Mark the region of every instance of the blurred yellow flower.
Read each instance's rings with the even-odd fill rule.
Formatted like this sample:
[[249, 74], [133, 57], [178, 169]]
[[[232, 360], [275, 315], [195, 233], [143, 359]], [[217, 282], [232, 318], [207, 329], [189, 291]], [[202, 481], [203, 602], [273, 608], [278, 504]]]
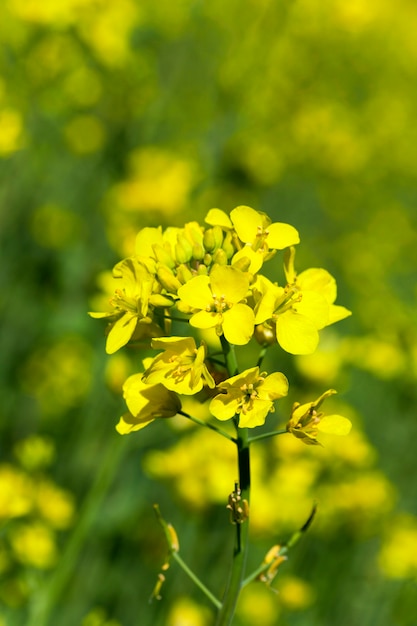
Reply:
[[10, 108], [5, 108], [0, 110], [0, 156], [6, 156], [20, 149], [23, 144], [23, 121], [21, 115], [17, 110]]
[[16, 469], [12, 466], [7, 464], [0, 465], [0, 520], [23, 516], [30, 512], [33, 506], [33, 485], [30, 477], [21, 471]]
[[10, 540], [11, 546], [16, 557], [21, 563], [41, 569], [46, 569], [50, 567], [55, 563], [57, 556], [54, 534], [49, 528], [40, 522], [36, 522], [29, 524], [23, 524], [15, 527], [10, 534]]

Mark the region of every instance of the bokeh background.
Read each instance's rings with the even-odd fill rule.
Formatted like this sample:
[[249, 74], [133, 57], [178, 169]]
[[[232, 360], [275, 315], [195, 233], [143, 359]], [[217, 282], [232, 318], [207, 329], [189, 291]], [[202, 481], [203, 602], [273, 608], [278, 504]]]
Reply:
[[[350, 418], [355, 426], [348, 438], [329, 438], [322, 449], [308, 447], [288, 435], [254, 446], [254, 500], [249, 565], [256, 568], [271, 545], [284, 541], [305, 522], [314, 501], [320, 503], [317, 518], [306, 536], [295, 546], [273, 585], [278, 594], [257, 583], [244, 590], [235, 626], [352, 626], [415, 626], [417, 622], [417, 397], [416, 269], [417, 263], [417, 6], [413, 0], [246, 0], [158, 0], [6, 0], [0, 4], [1, 41], [0, 64], [1, 395], [0, 414], [0, 626], [210, 626], [213, 616], [207, 601], [175, 564], [168, 571], [161, 601], [148, 602], [167, 550], [151, 506], [155, 501], [180, 534], [181, 554], [218, 596], [225, 582], [233, 535], [224, 505], [236, 472], [228, 443], [175, 419], [123, 438], [113, 429], [124, 407], [120, 392], [122, 381], [137, 368], [138, 357], [128, 351], [108, 357], [104, 351], [104, 323], [88, 318], [87, 310], [97, 310], [110, 267], [133, 251], [134, 236], [141, 226], [181, 226], [217, 206], [226, 211], [244, 203], [297, 227], [301, 235], [296, 267], [325, 267], [337, 277], [340, 302], [355, 315], [323, 332], [319, 351], [311, 357], [292, 358], [275, 348], [268, 364], [287, 372], [291, 393], [281, 406], [281, 421], [294, 400], [312, 400], [330, 386], [340, 390], [333, 406]], [[249, 347], [242, 359], [250, 362], [256, 348]]]

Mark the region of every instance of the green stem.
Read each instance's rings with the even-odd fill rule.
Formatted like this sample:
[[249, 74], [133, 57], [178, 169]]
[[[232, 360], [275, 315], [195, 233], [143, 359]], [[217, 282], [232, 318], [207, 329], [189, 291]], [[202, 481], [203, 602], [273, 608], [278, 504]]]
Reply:
[[[286, 543], [281, 546], [277, 555], [275, 556], [282, 556], [287, 554], [289, 549], [293, 547], [300, 539], [304, 533], [308, 530], [315, 516], [317, 508], [315, 503], [308, 518], [301, 528], [294, 532]], [[248, 576], [242, 583], [242, 588], [257, 578], [271, 566], [271, 563], [262, 563], [259, 567]]]
[[194, 583], [206, 596], [214, 605], [217, 609], [221, 609], [222, 604], [210, 591], [194, 573], [183, 560], [179, 555], [177, 551], [172, 553], [172, 558], [179, 564], [182, 569], [189, 577]]
[[255, 436], [250, 438], [249, 441], [250, 443], [275, 436], [285, 434], [288, 432], [286, 429], [280, 429], [282, 430], [273, 431]]
[[265, 357], [268, 347], [269, 346], [264, 346], [261, 350], [258, 358], [257, 365], [260, 368]]
[[212, 424], [206, 422], [190, 415], [179, 409], [178, 414], [179, 414], [199, 425], [210, 429], [216, 432], [231, 441], [237, 444], [237, 439], [229, 434], [225, 431]]
[[235, 376], [238, 372], [238, 367], [235, 353], [234, 346], [227, 341], [223, 335], [221, 335], [220, 339], [225, 360], [226, 365], [229, 375], [230, 376]]
[[[222, 605], [217, 618], [216, 626], [228, 626], [232, 623], [238, 599], [241, 591], [246, 561], [249, 525], [249, 520], [247, 519], [240, 523], [236, 523], [236, 533], [232, 564], [229, 578]], [[239, 485], [241, 498], [249, 504], [250, 490], [250, 461], [248, 432], [245, 427], [244, 429], [238, 429], [238, 436], [237, 447], [238, 451]]]

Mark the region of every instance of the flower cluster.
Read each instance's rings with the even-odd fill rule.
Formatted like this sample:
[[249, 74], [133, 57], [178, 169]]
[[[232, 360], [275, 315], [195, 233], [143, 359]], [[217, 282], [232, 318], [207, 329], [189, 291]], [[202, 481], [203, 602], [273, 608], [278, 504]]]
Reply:
[[[297, 274], [294, 266], [295, 246], [300, 242], [297, 230], [289, 224], [271, 221], [268, 216], [247, 206], [238, 206], [228, 215], [220, 209], [211, 209], [205, 218], [206, 226], [191, 221], [182, 228], [144, 228], [137, 234], [135, 255], [120, 262], [114, 268], [115, 291], [110, 301], [111, 311], [89, 314], [97, 318], [109, 318], [106, 349], [110, 355], [127, 344], [133, 346], [139, 342], [161, 352], [153, 358], [146, 360], [144, 372], [130, 377], [123, 387], [129, 412], [122, 417], [117, 427], [120, 434], [140, 429], [158, 417], [170, 417], [182, 409], [177, 394], [192, 395], [206, 390], [211, 398], [209, 412], [219, 420], [234, 419], [239, 427], [255, 427], [263, 424], [269, 412], [274, 411], [274, 401], [286, 395], [288, 390], [288, 381], [282, 373], [277, 372], [267, 375], [255, 367], [230, 377], [226, 367], [214, 359], [203, 342], [197, 347], [194, 335], [200, 331], [210, 331], [220, 339], [221, 346], [246, 345], [253, 337], [263, 346], [277, 344], [287, 352], [298, 355], [313, 353], [319, 341], [319, 330], [351, 314], [346, 308], [334, 304], [336, 297], [336, 281], [325, 269], [313, 268]], [[264, 263], [276, 257], [278, 249], [283, 251], [283, 284], [269, 280], [261, 273]], [[182, 323], [190, 324], [187, 336], [171, 336], [172, 325]], [[294, 423], [294, 415], [289, 430], [299, 437], [306, 429]]]

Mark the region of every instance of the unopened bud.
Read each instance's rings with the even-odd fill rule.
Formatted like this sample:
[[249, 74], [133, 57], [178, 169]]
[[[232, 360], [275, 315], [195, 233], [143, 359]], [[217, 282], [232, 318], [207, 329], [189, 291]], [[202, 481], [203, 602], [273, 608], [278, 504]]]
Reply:
[[193, 247], [192, 251], [192, 255], [193, 259], [197, 260], [201, 260], [204, 258], [205, 252], [203, 245], [199, 244], [194, 244]]
[[233, 244], [232, 234], [231, 232], [227, 232], [225, 236], [224, 240], [222, 244], [222, 248], [225, 252], [227, 256], [228, 260], [229, 259], [235, 254], [236, 250], [235, 246]]
[[211, 252], [215, 250], [216, 244], [213, 228], [210, 228], [205, 231], [203, 240], [203, 244], [206, 251]]
[[158, 244], [153, 244], [153, 250], [156, 257], [159, 262], [165, 265], [171, 269], [175, 267], [175, 261], [170, 253], [164, 248]]
[[215, 252], [213, 256], [213, 262], [219, 265], [227, 265], [228, 261], [228, 259], [225, 251], [221, 248], [220, 248], [215, 251]]
[[157, 276], [160, 283], [168, 292], [172, 293], [176, 293], [179, 288], [181, 287], [181, 283], [174, 274], [170, 268], [166, 266], [161, 264], [158, 268], [157, 272]]
[[186, 263], [190, 261], [192, 257], [193, 247], [190, 243], [185, 236], [179, 235], [177, 241], [175, 248], [175, 254], [177, 263]]
[[199, 266], [197, 271], [198, 275], [207, 275], [208, 273], [208, 269], [206, 265], [203, 264], [199, 265]]
[[277, 340], [274, 326], [269, 326], [265, 324], [260, 324], [255, 326], [254, 335], [255, 339], [261, 346], [268, 345], [273, 345]]
[[177, 277], [181, 284], [185, 284], [186, 283], [193, 278], [193, 274], [189, 268], [185, 264], [181, 264], [181, 265], [177, 267]]

